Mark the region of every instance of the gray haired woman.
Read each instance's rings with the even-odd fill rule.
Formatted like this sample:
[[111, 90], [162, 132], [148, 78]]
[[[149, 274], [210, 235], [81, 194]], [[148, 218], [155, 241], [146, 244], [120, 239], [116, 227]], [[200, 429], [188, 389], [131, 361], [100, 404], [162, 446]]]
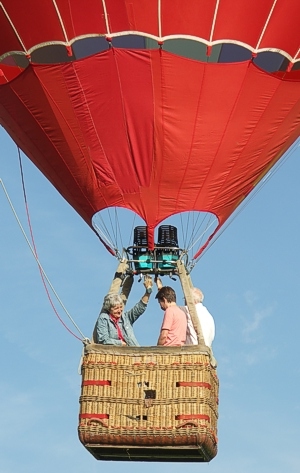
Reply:
[[144, 283], [145, 289], [146, 289], [145, 293], [141, 299], [131, 310], [123, 312], [124, 306], [122, 297], [118, 294], [114, 293], [107, 294], [104, 299], [103, 307], [96, 324], [96, 342], [100, 344], [127, 346], [140, 346], [134, 334], [132, 325], [144, 312], [147, 306], [152, 289], [152, 278], [146, 277]]

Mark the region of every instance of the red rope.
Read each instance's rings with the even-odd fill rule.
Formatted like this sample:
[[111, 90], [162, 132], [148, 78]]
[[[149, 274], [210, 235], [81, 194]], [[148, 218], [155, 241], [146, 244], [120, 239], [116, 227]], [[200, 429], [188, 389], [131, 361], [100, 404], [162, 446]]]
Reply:
[[[28, 224], [32, 243], [35, 256], [38, 262], [38, 255], [35, 243], [31, 222], [27, 200], [23, 171], [20, 149], [18, 146], [18, 152], [22, 184], [24, 200], [27, 217]], [[83, 340], [80, 338], [70, 330], [60, 316], [55, 307], [50, 294], [40, 265], [38, 265], [39, 270], [42, 281], [44, 287], [49, 301], [55, 314], [67, 331], [77, 339], [81, 341]]]

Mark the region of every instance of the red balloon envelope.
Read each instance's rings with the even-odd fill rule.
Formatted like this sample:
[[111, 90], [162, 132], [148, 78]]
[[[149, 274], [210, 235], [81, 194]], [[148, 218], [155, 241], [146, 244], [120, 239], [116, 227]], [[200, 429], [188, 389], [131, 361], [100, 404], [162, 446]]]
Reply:
[[[65, 1], [35, 0], [25, 1], [2, 1], [0, 12], [0, 53], [2, 61], [0, 83], [0, 122], [14, 140], [89, 225], [96, 211], [113, 206], [131, 209], [142, 217], [148, 226], [149, 247], [153, 247], [155, 227], [168, 216], [189, 210], [212, 212], [218, 219], [220, 228], [246, 196], [298, 137], [300, 133], [300, 73], [296, 69], [300, 62], [300, 5], [298, 0], [208, 1], [141, 0]], [[279, 66], [268, 71], [261, 69], [259, 59], [272, 57]]]

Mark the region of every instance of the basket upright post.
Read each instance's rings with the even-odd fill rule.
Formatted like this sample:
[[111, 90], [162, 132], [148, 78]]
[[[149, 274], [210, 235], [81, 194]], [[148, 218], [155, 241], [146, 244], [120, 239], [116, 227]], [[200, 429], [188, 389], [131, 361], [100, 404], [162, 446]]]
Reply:
[[179, 277], [186, 302], [191, 318], [193, 325], [197, 335], [198, 345], [205, 345], [203, 334], [201, 326], [196, 310], [191, 290], [193, 286], [190, 275], [187, 272], [186, 268], [184, 264], [181, 260], [178, 260], [176, 264]]

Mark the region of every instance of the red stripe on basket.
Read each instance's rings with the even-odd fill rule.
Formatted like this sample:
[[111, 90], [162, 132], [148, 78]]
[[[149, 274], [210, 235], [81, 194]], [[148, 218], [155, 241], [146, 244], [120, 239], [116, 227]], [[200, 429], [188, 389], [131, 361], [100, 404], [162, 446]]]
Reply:
[[206, 382], [176, 382], [176, 387], [182, 387], [180, 386], [187, 387], [202, 387], [206, 388], [211, 389], [211, 384], [210, 384]]
[[107, 414], [79, 414], [79, 418], [82, 419], [87, 419], [91, 418], [98, 419], [109, 419], [109, 415]]
[[111, 386], [111, 381], [107, 380], [85, 380], [84, 382], [83, 380], [82, 386], [96, 385], [99, 386]]
[[175, 416], [175, 420], [184, 420], [199, 419], [206, 420], [210, 421], [210, 417], [208, 415], [198, 414], [191, 414], [189, 415], [179, 415]]

